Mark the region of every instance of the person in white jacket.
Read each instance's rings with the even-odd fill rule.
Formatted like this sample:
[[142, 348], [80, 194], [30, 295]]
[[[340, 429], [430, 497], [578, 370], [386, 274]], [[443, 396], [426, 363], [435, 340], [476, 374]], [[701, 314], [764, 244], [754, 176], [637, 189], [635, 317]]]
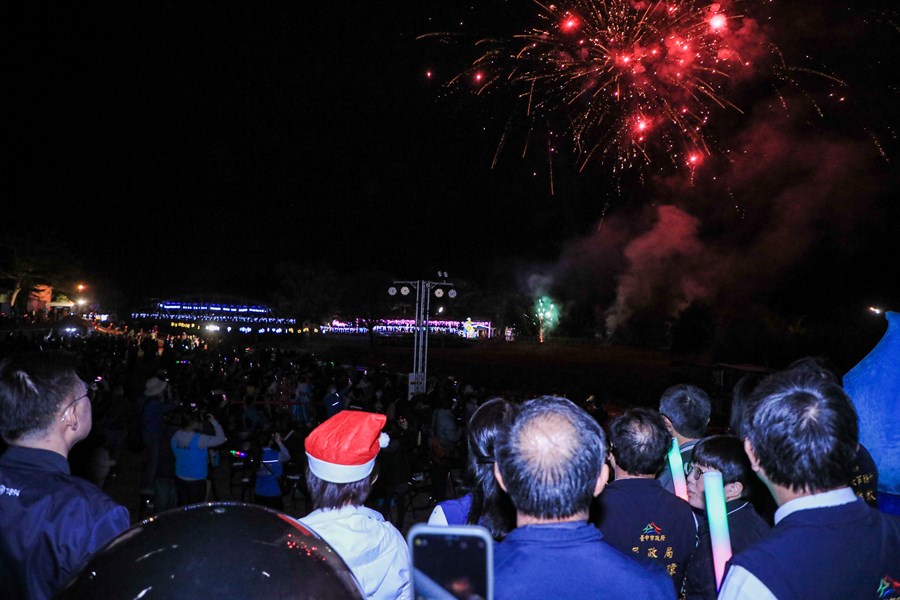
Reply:
[[306, 476], [314, 511], [298, 521], [333, 547], [353, 572], [368, 599], [412, 599], [408, 548], [402, 534], [378, 512], [363, 506], [377, 477], [374, 469], [377, 452], [388, 444], [388, 436], [381, 431], [386, 421], [385, 415], [346, 410], [328, 419], [307, 437], [305, 447], [309, 465]]

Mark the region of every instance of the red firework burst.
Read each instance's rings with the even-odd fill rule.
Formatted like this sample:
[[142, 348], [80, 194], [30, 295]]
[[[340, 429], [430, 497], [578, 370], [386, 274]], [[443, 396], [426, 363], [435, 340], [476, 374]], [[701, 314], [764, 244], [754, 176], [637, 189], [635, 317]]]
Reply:
[[498, 86], [513, 86], [526, 101], [526, 115], [558, 123], [562, 117], [567, 126], [561, 128], [574, 144], [582, 169], [593, 157], [612, 158], [617, 169], [646, 165], [662, 153], [674, 164], [697, 167], [710, 151], [704, 132], [715, 111], [724, 108], [739, 110], [726, 96], [731, 84], [752, 71], [753, 63], [766, 52], [767, 45], [753, 19], [735, 13], [727, 4], [679, 0], [648, 2], [641, 0], [570, 0], [559, 5], [538, 4], [543, 25], [503, 41], [483, 40], [478, 43], [489, 47], [468, 70], [450, 83], [473, 81], [479, 94]]

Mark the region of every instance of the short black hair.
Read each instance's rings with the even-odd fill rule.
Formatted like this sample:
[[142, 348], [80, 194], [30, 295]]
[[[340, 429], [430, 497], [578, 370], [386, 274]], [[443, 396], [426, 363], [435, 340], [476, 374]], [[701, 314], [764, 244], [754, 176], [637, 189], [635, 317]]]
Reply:
[[5, 359], [0, 364], [0, 433], [8, 442], [14, 442], [31, 433], [47, 430], [62, 405], [72, 399], [72, 395], [77, 391], [80, 380], [76, 372], [74, 360], [69, 356], [48, 352], [30, 354]]
[[706, 392], [695, 386], [684, 384], [680, 384], [668, 388], [663, 393], [659, 402], [659, 412], [668, 418], [676, 432], [687, 438], [699, 438], [705, 435], [711, 413], [711, 404], [710, 399]]
[[791, 370], [774, 374], [762, 382], [753, 393], [757, 403], [746, 426], [746, 435], [767, 478], [773, 483], [796, 492], [817, 493], [849, 485], [858, 444], [858, 426], [857, 415], [849, 399], [841, 387], [816, 374], [803, 370]]
[[668, 451], [672, 444], [672, 439], [662, 417], [657, 411], [646, 408], [633, 408], [614, 418], [609, 425], [609, 436], [611, 448], [617, 467], [632, 475], [656, 475], [665, 467]]
[[377, 466], [370, 474], [362, 479], [347, 483], [334, 483], [326, 481], [313, 474], [307, 467], [306, 476], [307, 487], [312, 501], [313, 509], [338, 509], [344, 506], [363, 506], [370, 493], [377, 476]]
[[606, 442], [603, 430], [591, 416], [567, 399], [550, 396], [543, 396], [525, 402], [515, 416], [507, 429], [498, 436], [495, 451], [499, 469], [509, 494], [518, 512], [538, 518], [555, 519], [570, 517], [580, 512], [587, 512], [594, 495], [594, 490], [606, 458]]
[[741, 439], [733, 435], [713, 435], [701, 440], [694, 446], [691, 462], [695, 466], [712, 468], [722, 474], [723, 484], [738, 482], [743, 485], [743, 490], [739, 497], [743, 498], [749, 495], [754, 476], [749, 459], [745, 452]]

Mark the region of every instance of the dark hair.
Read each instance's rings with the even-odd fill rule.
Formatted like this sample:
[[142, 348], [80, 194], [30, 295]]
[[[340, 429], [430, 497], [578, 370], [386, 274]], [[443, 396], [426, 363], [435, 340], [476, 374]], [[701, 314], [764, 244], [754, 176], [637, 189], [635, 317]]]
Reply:
[[31, 433], [46, 430], [51, 424], [62, 405], [73, 399], [73, 395], [79, 391], [79, 379], [72, 359], [64, 355], [53, 353], [40, 353], [5, 359], [0, 364], [0, 434], [8, 441], [13, 442]]
[[700, 440], [694, 447], [691, 461], [693, 465], [712, 468], [722, 474], [723, 484], [738, 482], [743, 485], [743, 490], [739, 497], [743, 498], [750, 494], [754, 476], [750, 462], [744, 450], [742, 440], [732, 435], [715, 435]]
[[337, 509], [347, 505], [356, 506], [362, 506], [369, 495], [377, 476], [377, 465], [372, 473], [362, 479], [348, 483], [333, 483], [320, 479], [307, 468], [306, 475], [306, 482], [314, 510], [319, 509]]
[[849, 399], [841, 388], [816, 374], [802, 370], [778, 372], [764, 380], [753, 393], [758, 402], [746, 426], [746, 434], [766, 476], [772, 482], [796, 492], [815, 493], [849, 485], [858, 443], [858, 426], [856, 413]]
[[591, 416], [567, 399], [550, 396], [544, 396], [526, 402], [514, 417], [508, 428], [498, 436], [495, 451], [499, 469], [509, 494], [518, 512], [534, 517], [548, 519], [566, 518], [583, 511], [587, 512], [594, 495], [595, 486], [606, 458], [606, 442], [603, 430]]
[[701, 389], [691, 385], [681, 384], [667, 388], [663, 393], [659, 402], [659, 412], [668, 418], [676, 432], [685, 437], [692, 438], [699, 438], [704, 435], [709, 422], [711, 411], [711, 404], [709, 396]]
[[501, 489], [494, 476], [493, 467], [495, 460], [495, 442], [515, 407], [502, 398], [495, 398], [485, 402], [473, 413], [468, 426], [468, 465], [475, 484], [472, 490], [472, 503], [467, 519], [468, 524], [480, 524], [488, 529], [494, 538], [500, 540], [516, 526], [516, 512], [511, 500], [506, 492]]
[[745, 437], [743, 431], [753, 407], [752, 395], [755, 388], [760, 383], [760, 376], [753, 374], [742, 377], [735, 385], [732, 392], [731, 412], [729, 420], [729, 427], [734, 435], [742, 439]]
[[836, 370], [827, 358], [809, 356], [796, 360], [787, 367], [786, 371], [801, 371], [810, 374], [826, 381], [842, 387], [840, 377], [836, 374]]
[[633, 408], [613, 419], [609, 426], [609, 436], [612, 454], [614, 455], [617, 467], [632, 475], [656, 475], [665, 467], [668, 451], [672, 444], [672, 439], [661, 415], [655, 410], [644, 408]]

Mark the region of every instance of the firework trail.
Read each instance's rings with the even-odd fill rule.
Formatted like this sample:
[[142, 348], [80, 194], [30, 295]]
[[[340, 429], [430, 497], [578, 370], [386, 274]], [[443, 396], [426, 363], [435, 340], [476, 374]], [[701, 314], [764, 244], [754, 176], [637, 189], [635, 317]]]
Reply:
[[[737, 13], [727, 2], [615, 0], [571, 0], [563, 4], [537, 4], [543, 25], [505, 40], [479, 40], [478, 45], [487, 48], [471, 67], [450, 81], [450, 85], [472, 85], [479, 95], [505, 85], [515, 90], [524, 102], [528, 119], [546, 121], [551, 141], [567, 137], [575, 148], [581, 170], [594, 158], [612, 161], [614, 170], [650, 166], [660, 156], [693, 172], [712, 151], [706, 130], [715, 113], [723, 109], [742, 112], [729, 96], [739, 82], [757, 73], [757, 63], [772, 63], [770, 70], [782, 81], [793, 82], [792, 73], [754, 19]], [[500, 141], [504, 145], [509, 124]]]

